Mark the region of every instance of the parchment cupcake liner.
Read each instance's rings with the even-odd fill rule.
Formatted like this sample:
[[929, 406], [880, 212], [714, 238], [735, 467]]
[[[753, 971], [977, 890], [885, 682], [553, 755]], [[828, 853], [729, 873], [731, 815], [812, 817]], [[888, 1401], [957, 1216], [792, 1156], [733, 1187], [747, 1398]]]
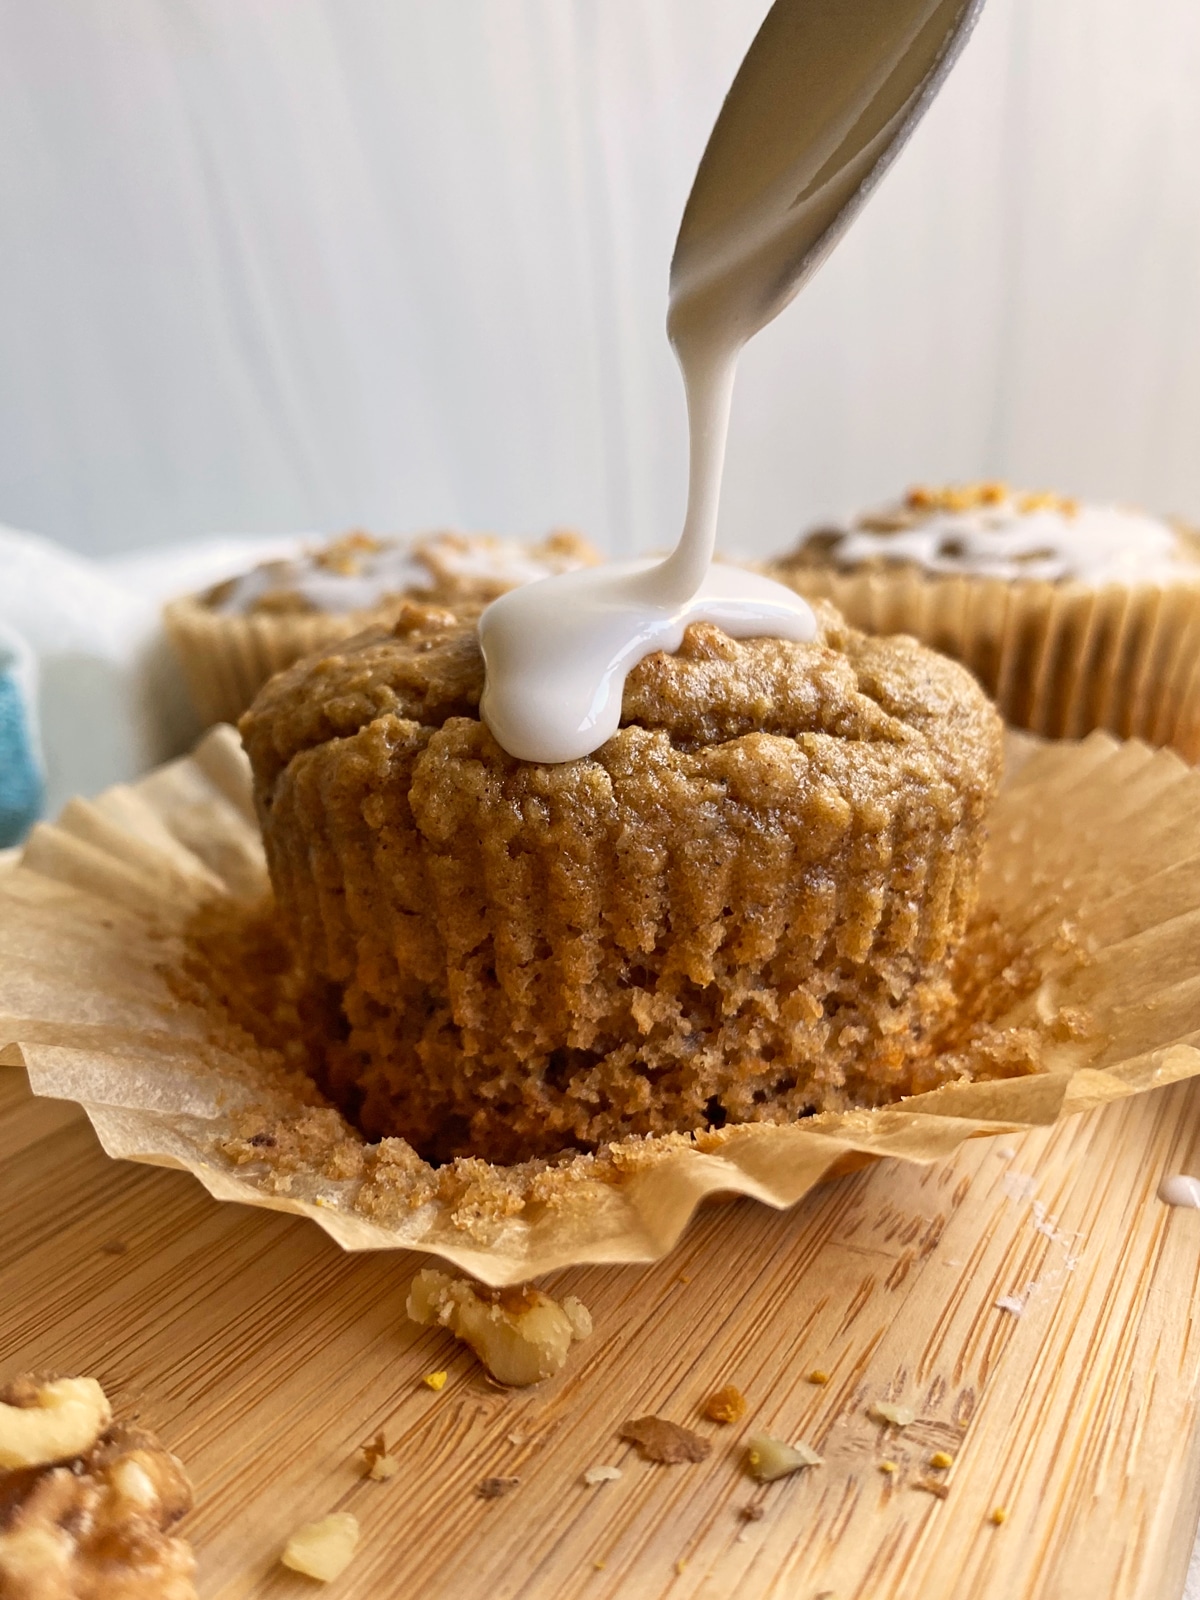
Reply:
[[929, 575], [913, 567], [848, 572], [783, 564], [767, 570], [809, 598], [829, 598], [852, 625], [873, 633], [908, 633], [972, 669], [1010, 724], [1050, 738], [1080, 739], [1095, 729], [1174, 748], [1190, 763], [1200, 759], [1200, 584], [1166, 587], [1110, 585], [1097, 589], [1079, 583], [1017, 582], [968, 575]]
[[796, 1123], [731, 1126], [696, 1136], [632, 1140], [563, 1162], [500, 1168], [463, 1160], [434, 1171], [397, 1140], [370, 1147], [250, 1037], [189, 995], [181, 977], [195, 957], [189, 929], [200, 915], [250, 916], [267, 888], [244, 762], [231, 728], [210, 733], [191, 757], [90, 802], [74, 801], [56, 825], [37, 828], [19, 862], [0, 873], [0, 1059], [26, 1064], [36, 1093], [81, 1102], [109, 1155], [188, 1170], [216, 1197], [309, 1217], [347, 1250], [406, 1248], [438, 1254], [494, 1286], [521, 1281], [572, 1263], [653, 1261], [671, 1248], [702, 1198], [734, 1193], [786, 1208], [822, 1180], [880, 1156], [929, 1164], [977, 1134], [1010, 1133], [1200, 1073], [1200, 776], [1172, 754], [1102, 735], [1033, 749], [1018, 741], [992, 823], [982, 891], [986, 910], [1023, 949], [1037, 981], [991, 1024], [997, 1038], [1037, 1037], [1041, 1071], [996, 1081], [958, 1082], [882, 1109], [816, 1116]]
[[325, 648], [362, 630], [369, 620], [361, 613], [309, 613], [219, 614], [192, 596], [171, 602], [164, 610], [164, 626], [180, 662], [194, 707], [205, 725], [236, 722], [268, 679], [304, 655]]

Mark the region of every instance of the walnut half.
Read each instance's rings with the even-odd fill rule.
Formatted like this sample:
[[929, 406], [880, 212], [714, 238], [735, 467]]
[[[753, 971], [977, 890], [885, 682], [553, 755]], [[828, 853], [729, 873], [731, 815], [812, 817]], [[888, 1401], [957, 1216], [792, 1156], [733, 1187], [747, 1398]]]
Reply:
[[441, 1325], [470, 1346], [491, 1374], [502, 1384], [521, 1387], [545, 1380], [563, 1368], [572, 1342], [588, 1337], [592, 1331], [591, 1315], [578, 1299], [569, 1296], [560, 1304], [533, 1287], [490, 1290], [430, 1268], [413, 1278], [406, 1306], [409, 1317], [422, 1326]]
[[23, 1377], [7, 1387], [0, 1398], [0, 1470], [40, 1467], [80, 1456], [89, 1450], [112, 1419], [111, 1407], [99, 1383], [93, 1378], [62, 1378], [42, 1380]]
[[[44, 1458], [0, 1473], [0, 1595], [5, 1600], [195, 1600], [193, 1555], [187, 1543], [169, 1532], [191, 1506], [191, 1489], [180, 1462], [146, 1431], [108, 1422], [111, 1412], [100, 1386], [90, 1379], [39, 1380], [25, 1377], [0, 1392], [0, 1414], [8, 1424], [10, 1412], [55, 1416], [54, 1430], [30, 1437], [28, 1430], [4, 1433], [10, 1462], [15, 1451]], [[39, 1407], [38, 1398], [53, 1390], [62, 1403]], [[92, 1435], [77, 1452], [70, 1445], [90, 1431]], [[101, 1432], [84, 1418], [104, 1417]], [[63, 1426], [63, 1412], [71, 1419], [71, 1432]]]

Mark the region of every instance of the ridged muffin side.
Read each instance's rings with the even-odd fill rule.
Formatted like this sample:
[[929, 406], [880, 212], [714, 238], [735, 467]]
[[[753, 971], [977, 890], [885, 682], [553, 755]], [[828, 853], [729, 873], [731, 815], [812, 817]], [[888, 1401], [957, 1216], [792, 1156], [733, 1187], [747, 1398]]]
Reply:
[[335, 1023], [325, 1049], [326, 1086], [370, 1135], [399, 1134], [433, 1159], [469, 1153], [504, 1162], [635, 1134], [696, 1129], [717, 1121], [785, 1120], [817, 1108], [885, 1102], [907, 1093], [925, 1041], [950, 1008], [948, 965], [973, 904], [987, 810], [1000, 778], [1001, 721], [967, 672], [906, 638], [868, 639], [823, 606], [815, 642], [734, 641], [707, 624], [690, 628], [678, 655], [651, 655], [628, 677], [620, 731], [590, 758], [554, 766], [517, 762], [499, 748], [477, 715], [484, 674], [472, 621], [432, 607], [408, 606], [394, 626], [298, 664], [269, 683], [242, 721], [280, 914], [302, 961], [328, 988]]

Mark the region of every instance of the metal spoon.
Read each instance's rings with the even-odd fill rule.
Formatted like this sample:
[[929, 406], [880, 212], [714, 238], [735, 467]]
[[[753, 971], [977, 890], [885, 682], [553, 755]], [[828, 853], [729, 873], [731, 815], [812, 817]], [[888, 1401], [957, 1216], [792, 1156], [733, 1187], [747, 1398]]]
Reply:
[[851, 221], [925, 112], [969, 36], [984, 0], [775, 0], [737, 74], [708, 141], [682, 219], [671, 267], [668, 333], [677, 350], [702, 331], [709, 342], [718, 327], [727, 342], [740, 346], [787, 305]]

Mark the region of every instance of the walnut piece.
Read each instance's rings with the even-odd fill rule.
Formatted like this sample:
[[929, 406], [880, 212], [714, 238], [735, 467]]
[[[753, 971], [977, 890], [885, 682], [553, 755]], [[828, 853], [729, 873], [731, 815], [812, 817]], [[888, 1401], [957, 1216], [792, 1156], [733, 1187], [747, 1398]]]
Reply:
[[362, 1456], [363, 1475], [374, 1481], [387, 1481], [396, 1476], [399, 1471], [399, 1461], [388, 1452], [384, 1435], [380, 1433], [371, 1442], [360, 1447]]
[[944, 1482], [926, 1477], [920, 1477], [912, 1480], [912, 1487], [929, 1493], [944, 1501], [949, 1496], [949, 1486]]
[[476, 1493], [479, 1498], [487, 1500], [498, 1499], [519, 1486], [520, 1478], [516, 1476], [494, 1476], [482, 1479], [476, 1487]]
[[12, 1399], [0, 1401], [0, 1469], [8, 1470], [46, 1466], [82, 1455], [92, 1447], [113, 1418], [110, 1405], [99, 1383], [93, 1378], [60, 1378], [51, 1380], [21, 1379], [3, 1392]]
[[709, 1395], [703, 1407], [703, 1414], [708, 1419], [721, 1424], [731, 1424], [739, 1420], [745, 1413], [747, 1403], [742, 1393], [734, 1385], [726, 1385]]
[[334, 1513], [324, 1518], [300, 1528], [290, 1537], [280, 1559], [285, 1567], [323, 1582], [332, 1581], [344, 1571], [353, 1556], [359, 1537], [359, 1525], [356, 1518], [348, 1513]]
[[688, 1429], [664, 1419], [650, 1415], [627, 1421], [619, 1431], [619, 1437], [635, 1445], [644, 1460], [666, 1464], [703, 1461], [711, 1452], [711, 1442]]
[[823, 1465], [823, 1458], [801, 1441], [791, 1445], [768, 1435], [755, 1435], [747, 1444], [746, 1464], [751, 1475], [763, 1482], [774, 1481], [804, 1468]]
[[36, 1416], [55, 1407], [39, 1408], [38, 1399], [50, 1390], [73, 1397], [69, 1403], [75, 1440], [84, 1436], [82, 1413], [105, 1416], [104, 1428], [64, 1462], [66, 1431], [60, 1429], [38, 1454], [53, 1450], [54, 1458], [0, 1472], [0, 1594], [7, 1600], [195, 1600], [193, 1556], [187, 1543], [169, 1532], [191, 1506], [191, 1489], [180, 1462], [146, 1431], [106, 1421], [112, 1414], [100, 1386], [92, 1380], [22, 1378], [0, 1391], [0, 1407]]
[[898, 1428], [907, 1427], [916, 1420], [916, 1413], [910, 1408], [889, 1402], [875, 1402], [868, 1408], [868, 1416], [878, 1422]]
[[421, 1326], [442, 1325], [471, 1348], [489, 1372], [501, 1383], [518, 1388], [545, 1380], [562, 1370], [573, 1342], [587, 1338], [593, 1330], [590, 1314], [578, 1299], [569, 1296], [560, 1304], [533, 1287], [492, 1290], [432, 1269], [424, 1269], [412, 1280], [407, 1303], [407, 1315]]

